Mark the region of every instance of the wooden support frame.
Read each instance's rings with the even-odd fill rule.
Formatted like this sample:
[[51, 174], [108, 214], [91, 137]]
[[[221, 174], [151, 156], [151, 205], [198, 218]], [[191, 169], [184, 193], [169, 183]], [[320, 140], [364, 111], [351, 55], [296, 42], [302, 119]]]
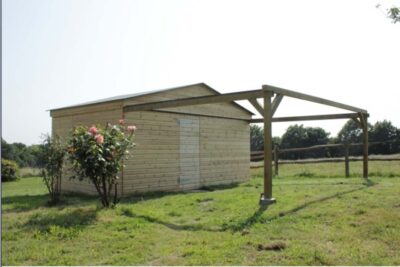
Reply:
[[[342, 114], [335, 114], [315, 115], [298, 116], [290, 117], [278, 117], [272, 118], [272, 122], [282, 122], [301, 121], [320, 120], [341, 119], [358, 118], [360, 114], [354, 113], [344, 113]], [[252, 123], [262, 123], [264, 119], [253, 119], [249, 122]]]
[[355, 107], [337, 102], [318, 97], [297, 92], [277, 87], [268, 85], [263, 85], [263, 89], [271, 91], [277, 94], [280, 94], [291, 97], [308, 101], [316, 103], [330, 106], [343, 109], [349, 110], [355, 112], [363, 113], [367, 113], [367, 111], [366, 110]]
[[368, 179], [369, 174], [368, 167], [368, 144], [369, 140], [368, 135], [368, 118], [367, 114], [359, 113], [363, 134], [363, 177], [364, 179]]
[[[263, 89], [245, 91], [215, 95], [186, 98], [162, 101], [125, 106], [124, 109], [125, 112], [132, 111], [143, 111], [164, 108], [179, 107], [183, 106], [207, 104], [213, 103], [228, 102], [239, 100], [244, 100], [255, 99], [263, 97], [264, 95], [263, 91], [268, 91], [274, 94], [296, 98], [308, 101], [330, 106], [347, 110], [360, 113], [367, 113], [366, 110], [355, 107], [337, 102], [313, 96], [281, 88], [268, 85], [263, 85]], [[275, 109], [276, 111], [277, 105]]]
[[261, 116], [264, 116], [264, 110], [262, 106], [261, 106], [256, 98], [251, 98], [247, 100], [252, 104], [252, 105], [258, 112]]
[[274, 115], [281, 102], [283, 98], [283, 95], [279, 94], [276, 94], [276, 95], [272, 103], [271, 112], [272, 112], [272, 116]]
[[261, 195], [260, 202], [261, 205], [268, 205], [276, 202], [272, 195], [272, 159], [273, 161], [272, 154], [272, 103], [271, 105], [272, 92], [264, 90], [264, 95], [264, 191]]
[[253, 98], [259, 98], [264, 96], [262, 90], [249, 90], [251, 91], [246, 91], [216, 95], [205, 96], [186, 98], [170, 100], [138, 104], [126, 106], [123, 108], [124, 112], [137, 111], [147, 111], [155, 109], [166, 108], [178, 107], [185, 106], [206, 104], [226, 102], [229, 102], [237, 100], [247, 100]]
[[[248, 123], [264, 123], [264, 191], [260, 200], [260, 204], [270, 204], [276, 202], [272, 195], [272, 122], [306, 121], [311, 120], [352, 119], [362, 126], [363, 132], [363, 142], [364, 146], [363, 153], [363, 177], [368, 179], [368, 125], [367, 120], [368, 114], [366, 110], [326, 99], [289, 90], [269, 85], [263, 85], [262, 89], [214, 95], [177, 99], [147, 103], [124, 106], [122, 112], [139, 111], [159, 111], [162, 109], [187, 106], [226, 102], [232, 102], [238, 100], [248, 100], [264, 118], [262, 119], [252, 119]], [[326, 105], [351, 111], [356, 113], [333, 114], [302, 116], [272, 118], [284, 96], [295, 98], [320, 104]], [[263, 98], [264, 102], [264, 108], [259, 104], [256, 98]], [[276, 95], [273, 101], [271, 102], [273, 95]]]

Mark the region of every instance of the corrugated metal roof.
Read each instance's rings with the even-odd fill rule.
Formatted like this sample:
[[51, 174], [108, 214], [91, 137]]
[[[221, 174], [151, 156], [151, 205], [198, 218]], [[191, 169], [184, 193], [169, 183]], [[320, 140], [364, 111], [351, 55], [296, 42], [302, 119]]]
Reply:
[[[137, 97], [141, 96], [150, 95], [162, 92], [165, 92], [173, 90], [181, 89], [193, 86], [198, 86], [198, 85], [207, 87], [209, 89], [217, 94], [221, 94], [221, 93], [204, 83], [194, 83], [196, 84], [192, 84], [183, 86], [169, 88], [165, 89], [153, 90], [149, 91], [130, 94], [121, 95], [107, 98], [82, 103], [58, 108], [51, 109], [50, 111], [79, 107], [88, 105], [92, 105], [101, 103], [110, 102], [128, 99]], [[233, 101], [232, 100], [232, 104], [233, 104], [247, 112], [253, 115], [255, 114], [242, 106]]]

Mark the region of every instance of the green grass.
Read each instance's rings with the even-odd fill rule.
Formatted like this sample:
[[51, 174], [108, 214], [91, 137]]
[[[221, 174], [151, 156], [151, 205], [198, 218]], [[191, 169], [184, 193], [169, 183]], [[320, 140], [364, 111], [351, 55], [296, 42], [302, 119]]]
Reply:
[[368, 184], [358, 177], [344, 178], [326, 178], [341, 173], [343, 168], [340, 164], [327, 166], [323, 164], [316, 165], [317, 169], [303, 169], [304, 165], [282, 165], [281, 176], [274, 178], [274, 195], [278, 202], [264, 210], [257, 204], [262, 187], [261, 169], [253, 169], [253, 178], [242, 184], [210, 189], [206, 192], [194, 193], [151, 194], [126, 199], [114, 209], [101, 210], [95, 197], [66, 196], [64, 205], [53, 207], [46, 206], [45, 189], [39, 178], [26, 178], [15, 182], [2, 184], [2, 265], [232, 265], [400, 265], [400, 167], [398, 162], [384, 163], [386, 167], [371, 166], [371, 172], [381, 172], [384, 177], [374, 176]]

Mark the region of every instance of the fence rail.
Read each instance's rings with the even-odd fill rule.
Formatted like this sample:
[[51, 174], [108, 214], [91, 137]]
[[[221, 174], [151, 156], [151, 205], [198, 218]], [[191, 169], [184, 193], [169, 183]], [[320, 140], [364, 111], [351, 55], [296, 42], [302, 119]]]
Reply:
[[[275, 174], [278, 175], [279, 171], [279, 164], [300, 164], [311, 163], [334, 162], [345, 162], [345, 176], [348, 177], [350, 172], [349, 167], [349, 161], [362, 161], [362, 158], [349, 157], [349, 148], [356, 146], [362, 146], [362, 143], [349, 143], [347, 144], [335, 144], [319, 145], [308, 147], [299, 148], [281, 149], [277, 146], [274, 147], [273, 153]], [[279, 157], [281, 154], [295, 152], [309, 151], [312, 150], [324, 149], [325, 148], [342, 148], [344, 151], [344, 158], [327, 158], [312, 160], [303, 160], [279, 161]], [[264, 151], [251, 151], [251, 161], [258, 161], [264, 159]], [[386, 144], [391, 143], [400, 143], [400, 140], [390, 140], [384, 141], [369, 142], [368, 145]], [[376, 157], [372, 158], [369, 158], [369, 160], [374, 161], [395, 161], [400, 160], [400, 158], [381, 158]]]

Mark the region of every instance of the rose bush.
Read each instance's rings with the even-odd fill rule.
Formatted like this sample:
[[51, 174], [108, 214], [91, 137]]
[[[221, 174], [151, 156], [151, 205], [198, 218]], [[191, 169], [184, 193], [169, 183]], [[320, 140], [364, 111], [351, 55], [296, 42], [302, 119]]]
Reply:
[[69, 156], [74, 172], [73, 178], [81, 180], [85, 179], [89, 179], [95, 187], [101, 200], [102, 205], [107, 208], [118, 203], [118, 176], [123, 166], [123, 160], [128, 154], [128, 149], [134, 146], [133, 139], [136, 126], [125, 126], [124, 120], [120, 120], [118, 125], [107, 124], [104, 129], [99, 126], [92, 126], [89, 128], [82, 126], [76, 127], [73, 132], [72, 138], [69, 142], [68, 149]]

